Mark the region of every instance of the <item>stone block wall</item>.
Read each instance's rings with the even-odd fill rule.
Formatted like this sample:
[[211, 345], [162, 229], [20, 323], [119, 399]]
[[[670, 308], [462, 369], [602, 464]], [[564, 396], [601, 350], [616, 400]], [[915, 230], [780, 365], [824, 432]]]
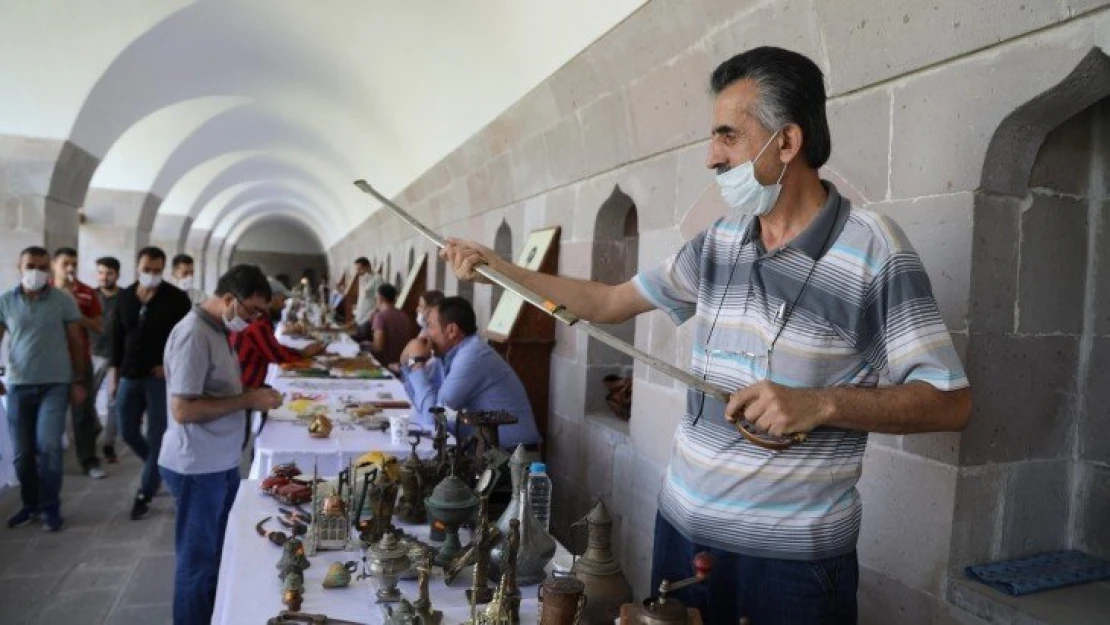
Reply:
[[41, 245], [51, 252], [61, 246], [78, 248], [78, 209], [83, 203], [86, 186], [99, 160], [68, 141], [0, 135], [0, 250], [6, 251], [6, 259], [0, 263], [0, 288], [12, 288], [19, 280], [17, 265], [19, 251], [30, 245]]
[[[126, 285], [135, 280], [136, 252], [151, 243], [151, 227], [161, 201], [159, 197], [145, 192], [99, 188], [94, 187], [88, 190], [83, 208], [84, 220], [80, 227], [79, 246], [79, 276], [95, 285], [96, 270], [95, 261], [100, 256], [114, 256], [121, 262], [120, 283]], [[174, 253], [171, 249], [164, 249], [168, 255], [167, 266]]]
[[[890, 215], [903, 227], [921, 254], [948, 326], [976, 384], [1021, 394], [1031, 385], [1035, 358], [1076, 361], [1080, 347], [1070, 336], [1024, 337], [1041, 318], [1052, 318], [1053, 303], [1041, 300], [1023, 331], [1013, 325], [1014, 299], [1043, 266], [1023, 264], [1011, 242], [1025, 231], [1032, 247], [1041, 211], [983, 192], [985, 177], [1003, 175], [985, 166], [991, 140], [1013, 111], [1057, 86], [1095, 48], [1110, 49], [1110, 16], [1105, 2], [1064, 0], [915, 3], [819, 2], [812, 0], [726, 2], [653, 0], [605, 35], [393, 198], [435, 230], [491, 245], [502, 218], [512, 226], [513, 250], [534, 227], [562, 226], [561, 275], [591, 278], [601, 206], [618, 186], [636, 205], [639, 219], [638, 268], [660, 262], [724, 210], [712, 178], [703, 165], [709, 126], [708, 74], [718, 62], [761, 43], [786, 46], [810, 55], [826, 73], [834, 155], [822, 173], [859, 206]], [[1029, 407], [1043, 409], [1037, 422], [1006, 422], [1017, 399], [987, 390], [969, 433], [872, 437], [860, 486], [866, 512], [860, 543], [862, 623], [976, 623], [945, 600], [946, 581], [972, 541], [1007, 541], [1021, 549], [1054, 542], [1059, 535], [1028, 530], [1075, 501], [1050, 499], [1043, 507], [1016, 495], [1017, 526], [1000, 532], [986, 523], [1006, 516], [990, 506], [1022, 480], [1057, 489], [1070, 435], [1055, 425], [1060, 403], [1044, 398]], [[606, 497], [617, 520], [615, 545], [638, 596], [647, 594], [655, 503], [683, 402], [683, 388], [636, 364], [633, 418], [626, 426], [587, 415], [591, 373], [587, 340], [573, 329], [559, 328], [552, 368], [548, 457], [555, 482], [555, 528], [563, 540], [594, 496]], [[376, 213], [328, 252], [335, 276], [360, 255], [381, 259], [432, 248], [385, 211]], [[689, 328], [676, 329], [657, 311], [636, 319], [635, 345], [679, 365], [687, 364], [692, 343]], [[1106, 504], [1092, 504], [1078, 514], [1074, 533], [1100, 545], [1094, 520]], [[1104, 493], [1104, 463], [1082, 465], [1080, 487]], [[1072, 236], [1080, 221], [1072, 214], [1045, 226], [1061, 236]], [[458, 283], [433, 262], [429, 282], [455, 293]], [[982, 329], [1003, 324], [1028, 341], [1015, 345]], [[1054, 372], [1045, 385], [1068, 397], [1068, 375]], [[1064, 272], [1082, 248], [1047, 258]], [[1019, 473], [999, 475], [996, 464], [1021, 456]], [[475, 289], [481, 315], [488, 290]], [[978, 518], [962, 514], [970, 504], [982, 513]], [[1061, 205], [1046, 197], [1038, 208]], [[1071, 276], [1060, 284], [1075, 290]], [[1110, 357], [1094, 349], [1091, 358]]]

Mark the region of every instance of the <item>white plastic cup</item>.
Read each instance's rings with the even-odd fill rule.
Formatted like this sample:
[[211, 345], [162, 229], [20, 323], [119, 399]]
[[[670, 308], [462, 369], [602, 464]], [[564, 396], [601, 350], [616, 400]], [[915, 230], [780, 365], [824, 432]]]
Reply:
[[410, 419], [410, 415], [406, 414], [389, 416], [391, 444], [396, 447], [399, 446], [405, 446], [408, 442], [408, 432]]

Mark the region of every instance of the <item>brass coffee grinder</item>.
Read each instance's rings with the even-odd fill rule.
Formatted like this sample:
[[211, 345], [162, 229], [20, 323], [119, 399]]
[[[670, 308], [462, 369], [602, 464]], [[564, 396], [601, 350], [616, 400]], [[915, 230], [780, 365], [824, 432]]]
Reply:
[[669, 599], [666, 594], [703, 581], [709, 577], [713, 566], [713, 556], [706, 552], [700, 552], [693, 559], [694, 576], [677, 582], [671, 582], [665, 579], [661, 581], [658, 589], [659, 597], [646, 599], [642, 604], [625, 604], [621, 606], [621, 625], [702, 625], [701, 615], [695, 608], [688, 608], [675, 599]]

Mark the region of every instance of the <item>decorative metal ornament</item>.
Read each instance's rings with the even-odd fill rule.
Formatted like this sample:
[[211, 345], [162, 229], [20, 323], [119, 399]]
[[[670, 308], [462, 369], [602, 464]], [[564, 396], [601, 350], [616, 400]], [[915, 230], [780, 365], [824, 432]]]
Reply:
[[434, 517], [442, 521], [446, 529], [446, 537], [435, 561], [436, 565], [446, 567], [458, 553], [461, 547], [458, 533], [460, 525], [471, 519], [479, 502], [478, 498], [464, 482], [455, 475], [449, 475], [436, 487], [425, 501], [425, 506]]
[[673, 583], [668, 580], [662, 580], [658, 589], [658, 597], [646, 599], [642, 604], [624, 604], [621, 608], [621, 623], [632, 625], [701, 625], [701, 619], [696, 610], [689, 609], [680, 602], [667, 597], [668, 593], [703, 581], [710, 575], [713, 565], [713, 558], [708, 552], [701, 552], [694, 557], [693, 564], [695, 576]]
[[409, 559], [407, 553], [398, 542], [394, 534], [388, 532], [380, 541], [369, 549], [368, 559], [368, 566], [370, 575], [378, 584], [376, 595], [378, 603], [398, 602], [401, 598], [401, 592], [396, 588], [400, 573], [409, 567]]
[[612, 519], [604, 502], [598, 499], [590, 513], [579, 522], [586, 522], [588, 535], [586, 552], [572, 565], [571, 573], [584, 584], [585, 606], [582, 619], [588, 624], [603, 623], [610, 624], [619, 617], [621, 605], [632, 601], [633, 593], [611, 549], [612, 529]]

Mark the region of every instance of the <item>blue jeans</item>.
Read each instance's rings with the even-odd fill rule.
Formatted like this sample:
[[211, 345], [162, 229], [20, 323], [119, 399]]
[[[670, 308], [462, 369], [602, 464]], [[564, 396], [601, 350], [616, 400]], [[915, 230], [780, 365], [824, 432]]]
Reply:
[[176, 563], [174, 587], [173, 613], [175, 625], [206, 625], [210, 622], [214, 606], [221, 556], [228, 517], [240, 483], [238, 468], [223, 472], [193, 475], [178, 474], [161, 466], [162, 477], [176, 500], [175, 539]]
[[820, 560], [802, 561], [751, 557], [691, 543], [657, 512], [654, 539], [651, 594], [655, 597], [661, 578], [676, 581], [692, 576], [692, 559], [697, 552], [707, 551], [715, 557], [714, 567], [708, 580], [670, 594], [689, 607], [699, 608], [705, 623], [737, 623], [744, 615], [755, 625], [854, 625], [857, 621], [858, 566], [856, 552]]
[[61, 441], [65, 428], [65, 421], [69, 400], [70, 384], [31, 384], [27, 385], [13, 385], [9, 388], [7, 409], [10, 432], [14, 448], [14, 462], [20, 485], [23, 506], [38, 509], [59, 505], [63, 471], [63, 458]]
[[[141, 478], [140, 494], [148, 498], [153, 497], [157, 491], [160, 483], [158, 460], [162, 439], [167, 426], [167, 407], [166, 384], [164, 379], [150, 377], [146, 378], [121, 378], [116, 399], [116, 406], [119, 422], [119, 430], [122, 438], [139, 458], [145, 462]], [[144, 412], [147, 416], [147, 426], [145, 438], [142, 434], [141, 425]]]

